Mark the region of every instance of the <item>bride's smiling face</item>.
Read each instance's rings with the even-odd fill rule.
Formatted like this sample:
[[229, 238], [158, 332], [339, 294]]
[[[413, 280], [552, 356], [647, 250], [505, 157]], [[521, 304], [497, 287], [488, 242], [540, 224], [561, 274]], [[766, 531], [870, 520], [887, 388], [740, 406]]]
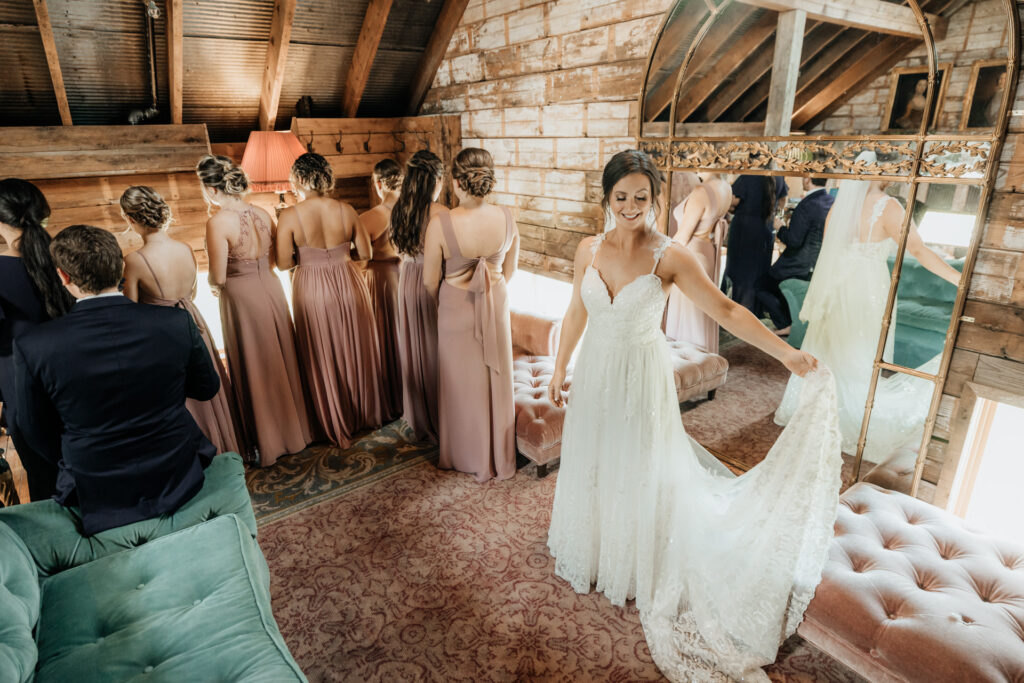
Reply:
[[613, 187], [609, 195], [609, 207], [614, 218], [616, 227], [626, 230], [646, 230], [647, 217], [652, 208], [652, 193], [650, 179], [642, 173], [632, 173], [619, 180]]

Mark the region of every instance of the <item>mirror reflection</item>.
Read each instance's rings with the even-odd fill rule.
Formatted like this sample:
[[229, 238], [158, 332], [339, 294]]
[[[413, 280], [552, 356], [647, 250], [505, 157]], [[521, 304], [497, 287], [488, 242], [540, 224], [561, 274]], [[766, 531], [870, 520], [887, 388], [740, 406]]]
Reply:
[[[913, 469], [923, 437], [923, 432], [934, 389], [934, 381], [901, 373], [884, 373], [879, 379], [864, 448], [861, 474], [873, 481], [901, 476]], [[938, 370], [937, 358], [932, 371]]]

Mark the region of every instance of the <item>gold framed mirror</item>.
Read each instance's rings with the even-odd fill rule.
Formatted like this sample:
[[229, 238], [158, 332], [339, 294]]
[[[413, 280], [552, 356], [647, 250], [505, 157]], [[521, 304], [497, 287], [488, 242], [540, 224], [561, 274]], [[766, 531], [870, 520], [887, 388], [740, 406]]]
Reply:
[[[845, 181], [866, 181], [893, 200], [884, 211], [893, 225], [891, 250], [884, 256], [888, 277], [878, 316], [867, 325], [873, 335], [873, 359], [860, 372], [864, 395], [844, 444], [850, 481], [861, 479], [869, 467], [903, 452], [913, 453], [913, 495], [919, 487], [986, 214], [1016, 86], [1019, 63], [1019, 18], [1010, 0], [909, 0], [908, 4], [839, 1], [811, 4], [796, 0], [677, 0], [667, 12], [651, 51], [638, 103], [640, 125], [637, 146], [652, 154], [667, 176], [669, 205], [661, 228], [673, 234], [676, 222], [672, 211], [686, 199], [694, 173], [784, 177], [797, 189], [805, 178], [826, 179], [829, 191]], [[789, 303], [796, 322], [801, 299]], [[901, 398], [914, 404], [900, 413]], [[975, 17], [987, 17], [985, 25], [971, 23]], [[729, 263], [729, 246], [718, 257]], [[972, 41], [963, 40], [971, 24]]]

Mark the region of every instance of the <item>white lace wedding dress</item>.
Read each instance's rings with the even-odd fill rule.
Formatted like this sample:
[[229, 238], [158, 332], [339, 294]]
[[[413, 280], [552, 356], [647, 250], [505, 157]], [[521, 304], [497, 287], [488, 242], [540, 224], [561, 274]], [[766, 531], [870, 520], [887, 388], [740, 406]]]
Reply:
[[[651, 653], [662, 672], [673, 681], [768, 680], [760, 667], [774, 661], [779, 644], [795, 630], [820, 578], [837, 509], [841, 462], [833, 383], [824, 367], [808, 377], [795, 414], [763, 462], [738, 478], [685, 434], [680, 417], [667, 343], [660, 327], [665, 298], [660, 279], [653, 272], [670, 240], [666, 236], [654, 253], [652, 271], [625, 286], [613, 301], [592, 260], [582, 279], [582, 298], [590, 318], [576, 362], [566, 420], [548, 544], [556, 560], [556, 573], [581, 593], [596, 585], [617, 606], [635, 597]], [[595, 256], [604, 236], [599, 235], [592, 248]]]

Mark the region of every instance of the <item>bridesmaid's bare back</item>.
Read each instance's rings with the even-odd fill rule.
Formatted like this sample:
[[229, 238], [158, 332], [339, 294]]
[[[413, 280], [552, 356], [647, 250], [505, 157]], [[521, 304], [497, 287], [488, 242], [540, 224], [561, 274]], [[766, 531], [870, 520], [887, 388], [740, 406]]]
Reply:
[[357, 215], [350, 205], [327, 197], [314, 197], [306, 200], [282, 213], [281, 219], [283, 228], [286, 221], [295, 246], [328, 249], [354, 240]]
[[197, 276], [196, 264], [191, 248], [185, 244], [172, 239], [167, 239], [146, 244], [137, 251], [125, 256], [125, 279], [130, 283], [134, 283], [139, 294], [145, 294], [151, 297], [174, 300], [192, 298]]
[[[463, 257], [468, 258], [490, 257], [499, 252], [505, 243], [507, 232], [505, 212], [499, 207], [485, 203], [479, 207], [468, 210], [456, 207], [450, 211], [452, 226], [458, 249]], [[467, 287], [473, 276], [473, 269], [447, 277], [446, 281], [455, 286], [463, 288]], [[502, 276], [503, 262], [487, 263], [493, 280]], [[442, 249], [445, 259], [452, 257], [452, 248], [446, 241], [442, 241]]]
[[380, 204], [375, 207], [363, 213], [359, 217], [373, 245], [373, 260], [392, 260], [398, 258], [398, 253], [389, 237], [389, 229], [392, 209], [384, 204]]

